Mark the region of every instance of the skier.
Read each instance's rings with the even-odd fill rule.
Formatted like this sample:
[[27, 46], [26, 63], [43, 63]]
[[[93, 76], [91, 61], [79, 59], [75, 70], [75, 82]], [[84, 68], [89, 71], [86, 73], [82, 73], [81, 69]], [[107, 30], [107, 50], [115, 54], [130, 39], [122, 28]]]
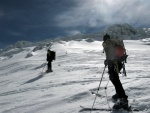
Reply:
[[[106, 35], [104, 35], [103, 39], [104, 43], [103, 41], [102, 45], [104, 49], [104, 51], [106, 55], [106, 60], [104, 62], [105, 66], [108, 66], [108, 69], [109, 77], [111, 81], [115, 88], [116, 92], [116, 94], [112, 96], [113, 97], [111, 98], [116, 100], [116, 102], [113, 107], [113, 109], [119, 109], [123, 108], [124, 109], [128, 109], [128, 96], [127, 96], [123, 87], [120, 81], [119, 77], [119, 73], [123, 66], [123, 61], [126, 60], [127, 56], [128, 55], [126, 55], [124, 50], [125, 50], [123, 42], [123, 40], [121, 45], [119, 42], [121, 42], [121, 41], [117, 41], [114, 39], [110, 39], [110, 37], [107, 33]], [[118, 48], [120, 49], [117, 49]]]
[[48, 49], [47, 52], [47, 60], [48, 62], [47, 67], [47, 71], [45, 72], [49, 73], [47, 72], [52, 72], [52, 62], [53, 58], [52, 57], [52, 53], [50, 49]]

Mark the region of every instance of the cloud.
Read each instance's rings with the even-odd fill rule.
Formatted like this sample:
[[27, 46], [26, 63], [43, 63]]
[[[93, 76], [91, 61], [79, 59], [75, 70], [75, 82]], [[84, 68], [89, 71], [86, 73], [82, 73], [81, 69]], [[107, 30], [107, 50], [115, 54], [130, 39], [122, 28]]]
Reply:
[[149, 22], [150, 14], [149, 8], [150, 4], [150, 0], [23, 0], [25, 1], [15, 0], [11, 1], [1, 0], [0, 3], [0, 40], [7, 42], [11, 40], [12, 41], [23, 40], [21, 39], [28, 40], [38, 40], [50, 37], [64, 36], [77, 34], [81, 33], [86, 34], [84, 33], [89, 33], [98, 32], [105, 29], [110, 25], [118, 23], [128, 23], [136, 27], [150, 27], [150, 20]]
[[71, 36], [73, 35], [80, 34], [81, 34], [81, 31], [77, 30], [67, 30], [66, 33], [67, 34]]
[[74, 28], [82, 26], [86, 27], [95, 27], [106, 26], [111, 24], [120, 23], [128, 23], [133, 25], [140, 26], [150, 25], [150, 20], [149, 22], [150, 14], [149, 10], [150, 2], [150, 1], [146, 0], [76, 0], [76, 5], [74, 6], [69, 10], [57, 15], [55, 18], [57, 23], [57, 26], [64, 28], [72, 27]]

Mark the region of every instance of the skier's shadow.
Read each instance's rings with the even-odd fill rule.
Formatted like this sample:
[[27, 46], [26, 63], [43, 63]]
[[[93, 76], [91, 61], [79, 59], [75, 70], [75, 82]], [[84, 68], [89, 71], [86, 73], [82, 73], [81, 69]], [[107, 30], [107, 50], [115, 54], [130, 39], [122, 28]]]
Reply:
[[41, 73], [40, 75], [24, 83], [25, 84], [31, 83], [36, 81], [42, 78], [43, 76]]

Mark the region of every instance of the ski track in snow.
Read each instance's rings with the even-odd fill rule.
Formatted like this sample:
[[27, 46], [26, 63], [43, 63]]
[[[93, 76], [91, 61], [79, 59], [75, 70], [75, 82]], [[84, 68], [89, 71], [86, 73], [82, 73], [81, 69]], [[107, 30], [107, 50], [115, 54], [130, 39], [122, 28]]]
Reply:
[[[102, 72], [104, 68], [104, 64], [103, 64], [105, 57], [104, 53], [102, 53], [102, 42], [98, 42], [98, 41], [90, 43], [83, 41], [68, 41], [70, 42], [54, 43], [52, 47], [52, 50], [56, 51], [56, 61], [52, 62], [53, 73], [44, 74], [41, 72], [46, 70], [46, 53], [45, 49], [35, 51], [33, 55], [27, 58], [27, 54], [32, 51], [33, 47], [31, 48], [24, 48], [22, 52], [16, 53], [11, 57], [7, 59], [2, 59], [0, 62], [0, 113], [77, 113], [81, 110], [80, 105], [91, 107], [93, 103], [95, 96], [91, 94], [92, 91], [96, 92], [97, 91]], [[128, 56], [126, 67], [127, 77], [120, 76], [121, 81], [123, 85], [129, 98], [129, 103], [133, 106], [138, 108], [143, 111], [137, 113], [150, 113], [150, 58], [149, 54], [150, 50], [149, 48], [150, 46], [138, 40], [134, 41], [126, 40], [125, 44], [127, 51]], [[99, 91], [100, 95], [106, 95], [105, 90], [106, 84], [108, 83], [109, 77], [108, 79], [107, 68]], [[109, 82], [106, 92], [107, 92], [109, 103], [111, 107], [115, 104], [111, 101], [111, 97], [115, 92], [113, 85]], [[108, 105], [105, 97], [96, 99], [95, 107], [108, 108]], [[107, 113], [109, 112], [103, 111], [94, 111], [91, 113]], [[125, 112], [117, 111], [119, 112], [114, 113], [127, 113]], [[86, 111], [81, 113], [88, 113]]]

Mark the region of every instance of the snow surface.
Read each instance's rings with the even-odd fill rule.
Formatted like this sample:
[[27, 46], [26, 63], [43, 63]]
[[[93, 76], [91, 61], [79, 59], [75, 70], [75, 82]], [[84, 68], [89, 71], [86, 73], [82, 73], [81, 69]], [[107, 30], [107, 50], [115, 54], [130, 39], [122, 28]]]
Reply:
[[[52, 62], [53, 72], [46, 74], [41, 73], [46, 70], [46, 46], [40, 49], [33, 52], [35, 47], [27, 47], [23, 48], [21, 52], [17, 52], [17, 53], [6, 56], [1, 56], [0, 59], [0, 113], [76, 113], [80, 112], [80, 105], [91, 107], [93, 103], [95, 96], [91, 94], [91, 90], [92, 91], [96, 92], [97, 90], [104, 66], [103, 61], [104, 63], [105, 56], [102, 50], [102, 42], [98, 41], [88, 42], [84, 41], [69, 41], [55, 42], [51, 47], [52, 50], [56, 51], [56, 61]], [[126, 92], [129, 97], [129, 104], [143, 111], [138, 112], [140, 113], [150, 113], [150, 48], [149, 39], [145, 39], [141, 40], [125, 40], [125, 45], [129, 56], [126, 65], [127, 77], [120, 76], [121, 81]], [[98, 94], [104, 95], [108, 94], [108, 101], [111, 108], [115, 104], [111, 101], [111, 97], [115, 92], [114, 88], [111, 82], [109, 82], [106, 92], [104, 88], [108, 82], [109, 78], [108, 77], [107, 68]], [[98, 97], [94, 107], [105, 108], [109, 108], [105, 97], [101, 98]], [[109, 112], [103, 111], [94, 111], [91, 113], [107, 113]], [[124, 112], [118, 111], [117, 113], [126, 113], [124, 110]], [[84, 113], [89, 113], [85, 111]]]

